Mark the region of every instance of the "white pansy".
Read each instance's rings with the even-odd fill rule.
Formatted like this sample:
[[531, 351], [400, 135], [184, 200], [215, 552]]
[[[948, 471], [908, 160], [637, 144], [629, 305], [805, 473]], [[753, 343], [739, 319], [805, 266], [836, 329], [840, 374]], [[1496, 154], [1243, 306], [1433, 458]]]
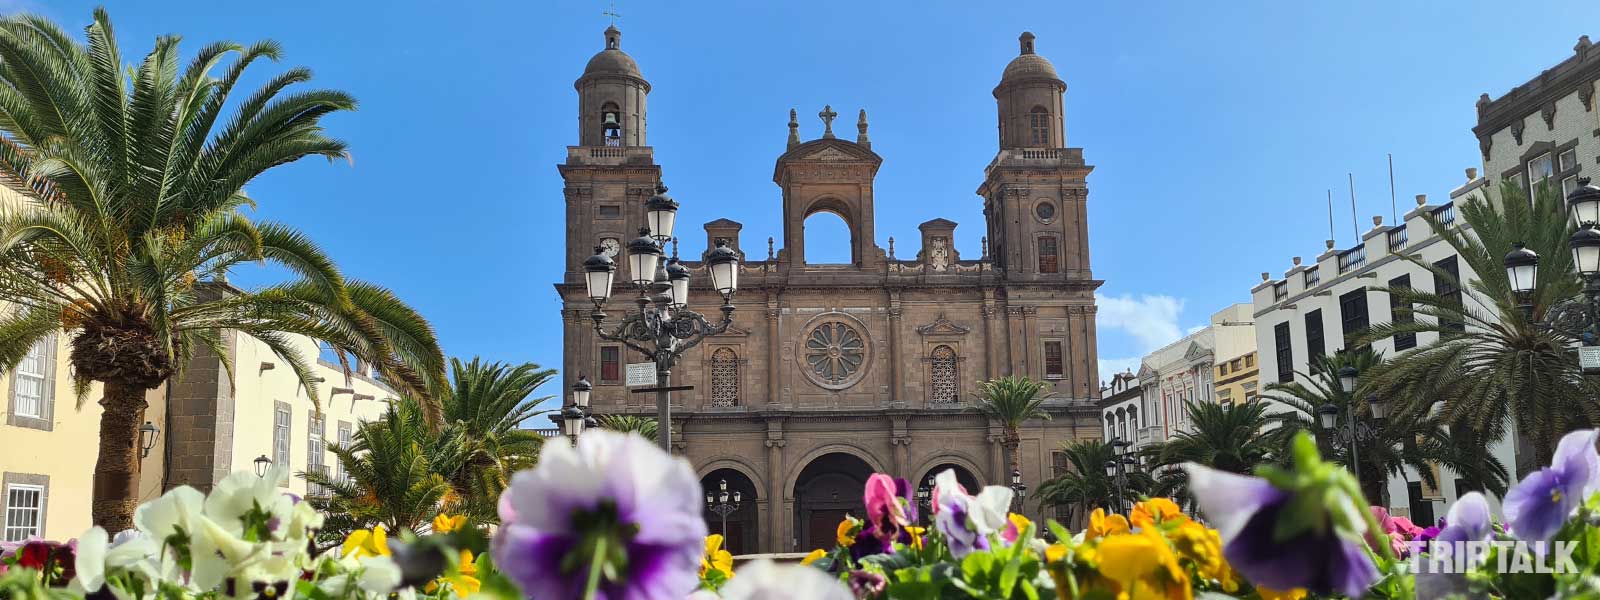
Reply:
[[854, 595], [841, 582], [818, 569], [803, 565], [779, 565], [769, 560], [763, 559], [749, 563], [738, 569], [720, 591], [723, 600], [854, 600]]
[[209, 518], [197, 517], [195, 521], [196, 529], [191, 541], [192, 573], [191, 583], [200, 590], [214, 589], [231, 574], [254, 562], [262, 560], [270, 553], [268, 546], [244, 541]]
[[980, 535], [986, 535], [1004, 530], [1009, 524], [1008, 515], [1014, 493], [1010, 488], [1002, 486], [988, 486], [983, 488], [969, 505], [969, 526]]
[[401, 581], [402, 573], [397, 564], [389, 556], [363, 557], [360, 562], [362, 568], [358, 583], [362, 590], [371, 593], [382, 595], [386, 595], [394, 591]]
[[236, 536], [243, 530], [242, 517], [254, 509], [260, 508], [269, 515], [269, 523], [274, 538], [281, 538], [290, 521], [295, 501], [278, 486], [288, 475], [288, 468], [276, 466], [268, 469], [264, 475], [259, 477], [249, 472], [234, 472], [218, 482], [204, 502], [204, 514]]
[[[109, 542], [105, 530], [97, 526], [79, 536], [75, 552], [75, 563], [76, 577], [72, 583], [73, 590], [80, 592], [95, 592], [105, 586], [108, 576], [120, 571], [135, 571], [147, 580], [156, 577], [159, 546], [154, 540], [141, 534], [129, 535], [127, 531], [119, 534], [115, 542]], [[120, 598], [128, 594], [112, 585], [112, 593]]]
[[156, 540], [164, 541], [180, 531], [192, 532], [191, 519], [201, 514], [206, 497], [197, 490], [188, 486], [180, 486], [167, 492], [155, 500], [140, 505], [135, 511], [134, 522], [137, 528]]
[[224, 581], [231, 582], [223, 587], [223, 597], [238, 600], [255, 600], [264, 596], [276, 600], [290, 600], [294, 595], [300, 569], [286, 556], [270, 556], [247, 561]]

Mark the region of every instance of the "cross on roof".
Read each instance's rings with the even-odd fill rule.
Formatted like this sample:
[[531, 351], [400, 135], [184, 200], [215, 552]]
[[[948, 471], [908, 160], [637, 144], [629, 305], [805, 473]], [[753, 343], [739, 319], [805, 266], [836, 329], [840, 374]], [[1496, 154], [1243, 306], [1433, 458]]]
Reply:
[[831, 139], [835, 137], [832, 131], [831, 126], [833, 119], [839, 115], [831, 109], [831, 105], [825, 105], [825, 109], [817, 114], [825, 122], [825, 130], [823, 136], [826, 139]]
[[610, 17], [611, 25], [615, 25], [617, 21], [622, 15], [615, 10], [615, 0], [611, 0], [608, 10], [602, 12], [602, 15]]

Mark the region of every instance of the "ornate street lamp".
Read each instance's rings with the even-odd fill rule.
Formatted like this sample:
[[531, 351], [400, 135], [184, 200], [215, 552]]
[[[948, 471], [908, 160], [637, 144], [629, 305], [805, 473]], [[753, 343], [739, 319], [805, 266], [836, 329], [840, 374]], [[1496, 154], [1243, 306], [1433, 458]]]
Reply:
[[1352, 366], [1347, 365], [1339, 369], [1337, 373], [1341, 390], [1346, 394], [1350, 394], [1354, 393], [1359, 375], [1359, 371]]
[[725, 540], [727, 535], [726, 521], [728, 515], [738, 510], [742, 500], [740, 491], [735, 490], [730, 494], [726, 479], [720, 479], [719, 484], [719, 491], [715, 494], [708, 492], [705, 497], [708, 511], [718, 515], [721, 520], [721, 532]]
[[1367, 401], [1372, 417], [1376, 420], [1386, 419], [1388, 410], [1387, 403], [1382, 398], [1375, 394], [1372, 394], [1367, 396]]
[[[1107, 476], [1112, 479], [1114, 485], [1116, 508], [1114, 512], [1120, 513], [1123, 509], [1123, 492], [1126, 485], [1127, 466], [1139, 464], [1130, 454], [1129, 448], [1132, 443], [1115, 436], [1109, 444], [1112, 448], [1112, 460], [1105, 461], [1104, 466]], [[1015, 483], [1020, 485], [1020, 473], [1013, 473]]]
[[1326, 431], [1332, 431], [1336, 425], [1339, 411], [1338, 407], [1331, 403], [1327, 403], [1320, 406], [1317, 411], [1322, 429]]
[[147, 458], [155, 446], [160, 433], [160, 428], [156, 426], [150, 421], [146, 421], [139, 427], [139, 431], [141, 450], [141, 458]]
[[253, 460], [255, 474], [256, 473], [259, 477], [264, 477], [268, 468], [272, 465], [273, 461], [269, 457], [263, 454]]
[[670, 370], [685, 353], [709, 336], [725, 332], [732, 323], [732, 298], [737, 289], [738, 257], [723, 238], [716, 240], [716, 247], [707, 253], [703, 262], [709, 272], [712, 286], [722, 297], [721, 320], [714, 325], [700, 314], [688, 309], [690, 269], [674, 260], [661, 269], [662, 243], [672, 237], [678, 203], [666, 195], [664, 186], [646, 204], [646, 220], [651, 226], [640, 229], [640, 236], [627, 243], [629, 278], [639, 295], [636, 300], [637, 310], [626, 315], [614, 330], [606, 331], [604, 306], [611, 296], [610, 285], [614, 265], [608, 265], [599, 252], [585, 261], [587, 291], [596, 308], [591, 314], [596, 334], [603, 340], [618, 342], [650, 358], [656, 367], [657, 441], [664, 450], [671, 452]]
[[584, 374], [580, 374], [579, 379], [572, 385], [573, 399], [574, 405], [581, 409], [587, 410], [589, 406], [592, 389], [592, 385]]
[[1582, 297], [1559, 299], [1546, 309], [1540, 320], [1534, 320], [1531, 293], [1536, 287], [1537, 255], [1518, 244], [1504, 259], [1511, 286], [1532, 326], [1580, 340], [1583, 346], [1577, 349], [1581, 367], [1588, 373], [1600, 372], [1600, 354], [1594, 346], [1600, 342], [1600, 188], [1583, 178], [1578, 180], [1580, 186], [1567, 196], [1566, 201], [1570, 215], [1579, 228], [1569, 239], [1576, 274], [1583, 280]]
[[919, 516], [928, 522], [931, 522], [931, 498], [934, 481], [934, 477], [931, 474], [918, 488], [915, 493], [919, 509]]
[[1022, 481], [1022, 472], [1016, 468], [1011, 473], [1011, 482], [1010, 487], [1014, 493], [1014, 502], [1016, 507], [1013, 512], [1022, 509], [1027, 492], [1027, 486]]
[[568, 406], [562, 410], [561, 417], [563, 424], [563, 433], [574, 443], [583, 430], [586, 415], [584, 410], [575, 406]]

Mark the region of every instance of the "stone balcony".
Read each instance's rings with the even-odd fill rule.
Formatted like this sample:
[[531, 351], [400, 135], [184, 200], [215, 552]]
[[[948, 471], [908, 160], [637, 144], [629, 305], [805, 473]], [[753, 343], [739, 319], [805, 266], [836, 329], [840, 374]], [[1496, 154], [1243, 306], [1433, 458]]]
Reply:
[[641, 165], [648, 165], [653, 163], [653, 148], [648, 146], [568, 146], [567, 166], [612, 166], [636, 164]]
[[989, 168], [1000, 166], [1045, 167], [1084, 166], [1082, 148], [1021, 148], [1019, 149], [1002, 149], [991, 162]]

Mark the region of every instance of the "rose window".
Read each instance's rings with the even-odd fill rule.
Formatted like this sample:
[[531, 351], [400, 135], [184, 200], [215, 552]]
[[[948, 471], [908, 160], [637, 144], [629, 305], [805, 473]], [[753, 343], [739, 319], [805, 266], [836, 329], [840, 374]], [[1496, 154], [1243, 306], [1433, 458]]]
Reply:
[[845, 323], [829, 322], [817, 326], [806, 339], [804, 357], [813, 377], [825, 385], [843, 386], [860, 370], [865, 360], [866, 343], [860, 333]]

